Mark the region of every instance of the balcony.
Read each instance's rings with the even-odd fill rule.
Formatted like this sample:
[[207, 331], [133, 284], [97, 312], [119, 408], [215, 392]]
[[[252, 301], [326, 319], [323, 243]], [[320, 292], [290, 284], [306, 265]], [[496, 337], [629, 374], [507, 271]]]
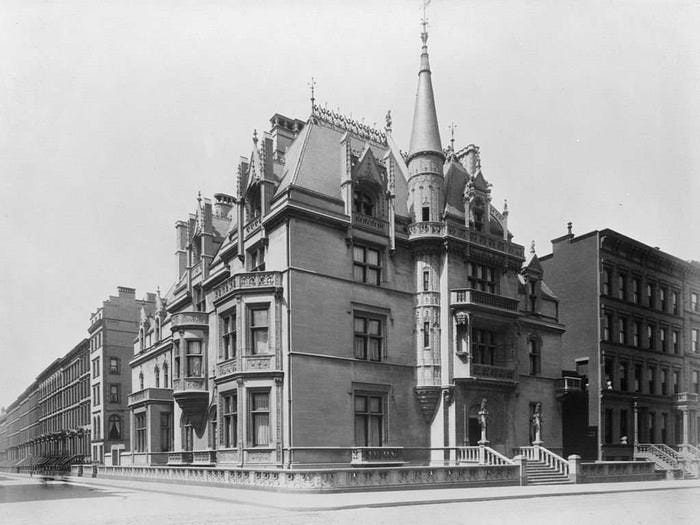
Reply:
[[388, 231], [388, 224], [386, 221], [371, 216], [359, 214], [352, 214], [352, 220], [353, 226], [384, 235], [386, 235]]
[[216, 377], [219, 378], [231, 375], [240, 372], [278, 371], [277, 361], [274, 354], [243, 354], [217, 364], [216, 369]]
[[515, 370], [512, 368], [490, 365], [473, 363], [471, 365], [471, 374], [473, 378], [490, 380], [514, 382], [515, 380]]
[[415, 222], [408, 225], [409, 240], [423, 239], [438, 238], [442, 237], [445, 230], [445, 224], [441, 222], [424, 222]]
[[186, 378], [178, 378], [173, 380], [173, 398], [187, 415], [191, 414], [200, 413], [208, 408], [209, 396], [207, 381], [205, 377], [188, 377]]
[[227, 279], [214, 289], [214, 302], [232, 294], [250, 290], [271, 291], [279, 291], [282, 287], [282, 276], [281, 272], [275, 271], [260, 272], [238, 273]]
[[171, 319], [171, 330], [174, 331], [187, 328], [202, 329], [208, 329], [208, 314], [203, 312], [182, 312], [173, 315]]
[[556, 380], [555, 385], [556, 393], [557, 397], [562, 397], [572, 393], [578, 393], [583, 392], [583, 382], [582, 378], [576, 377], [570, 377], [566, 376]]
[[405, 463], [402, 459], [402, 448], [398, 447], [356, 447], [352, 449], [352, 455], [351, 464], [354, 466], [366, 466], [371, 465], [375, 466], [398, 465]]
[[678, 404], [693, 404], [698, 402], [698, 394], [693, 392], [684, 392], [680, 393], [674, 394], [674, 401]]
[[450, 291], [450, 306], [454, 308], [463, 308], [476, 307], [483, 310], [488, 310], [501, 312], [517, 313], [519, 300], [473, 289], [455, 289]]
[[147, 388], [133, 393], [128, 396], [128, 406], [130, 407], [142, 404], [147, 404], [153, 402], [169, 402], [173, 401], [173, 392], [171, 389], [157, 388]]

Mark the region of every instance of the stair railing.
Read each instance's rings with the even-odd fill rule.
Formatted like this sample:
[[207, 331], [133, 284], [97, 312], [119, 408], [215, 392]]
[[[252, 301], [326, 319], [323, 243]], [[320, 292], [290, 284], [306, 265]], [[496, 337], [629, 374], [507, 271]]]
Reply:
[[677, 461], [681, 461], [684, 459], [682, 455], [677, 451], [665, 444], [661, 443], [659, 444], [654, 444], [654, 447], [655, 446], [673, 458]]
[[666, 452], [661, 448], [654, 444], [637, 444], [635, 448], [635, 457], [643, 457], [651, 459], [658, 465], [665, 469], [676, 469], [680, 468], [677, 460], [671, 455]]
[[700, 448], [697, 447], [691, 444], [682, 444], [678, 446], [681, 454], [692, 460], [700, 460]]
[[456, 452], [456, 458], [458, 462], [475, 463], [479, 463], [480, 455], [480, 446], [465, 446], [463, 447], [457, 447]]
[[515, 463], [510, 459], [504, 455], [489, 447], [484, 446], [485, 462], [488, 465], [512, 465]]
[[534, 446], [539, 449], [540, 460], [544, 462], [548, 466], [554, 469], [561, 474], [568, 476], [569, 472], [569, 464], [567, 460], [547, 449], [539, 445]]

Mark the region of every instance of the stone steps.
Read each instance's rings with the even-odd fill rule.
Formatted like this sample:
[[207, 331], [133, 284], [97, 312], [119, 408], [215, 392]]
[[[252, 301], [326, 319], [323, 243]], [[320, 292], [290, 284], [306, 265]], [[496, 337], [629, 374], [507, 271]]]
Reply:
[[527, 464], [526, 469], [528, 485], [546, 485], [573, 484], [573, 482], [569, 480], [568, 476], [560, 473], [555, 469], [546, 465], [544, 462], [538, 461], [532, 461]]

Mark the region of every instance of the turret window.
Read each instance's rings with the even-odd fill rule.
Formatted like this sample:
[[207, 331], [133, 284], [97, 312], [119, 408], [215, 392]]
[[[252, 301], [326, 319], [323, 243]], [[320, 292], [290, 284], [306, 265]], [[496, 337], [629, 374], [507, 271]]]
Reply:
[[376, 211], [375, 200], [367, 191], [357, 190], [353, 194], [353, 213], [374, 217]]
[[428, 206], [424, 206], [422, 209], [422, 220], [423, 222], [427, 222], [430, 221], [430, 209]]

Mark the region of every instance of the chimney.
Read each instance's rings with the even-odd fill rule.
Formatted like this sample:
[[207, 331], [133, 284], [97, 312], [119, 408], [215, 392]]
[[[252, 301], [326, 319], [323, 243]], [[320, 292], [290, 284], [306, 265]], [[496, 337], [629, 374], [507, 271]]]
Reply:
[[187, 267], [187, 223], [183, 221], [177, 221], [175, 225], [176, 233], [176, 252], [175, 252], [177, 263], [177, 276], [178, 278], [183, 275]]
[[215, 200], [214, 207], [215, 216], [219, 218], [228, 218], [233, 206], [233, 197], [229, 195], [222, 193], [217, 193], [213, 195]]

